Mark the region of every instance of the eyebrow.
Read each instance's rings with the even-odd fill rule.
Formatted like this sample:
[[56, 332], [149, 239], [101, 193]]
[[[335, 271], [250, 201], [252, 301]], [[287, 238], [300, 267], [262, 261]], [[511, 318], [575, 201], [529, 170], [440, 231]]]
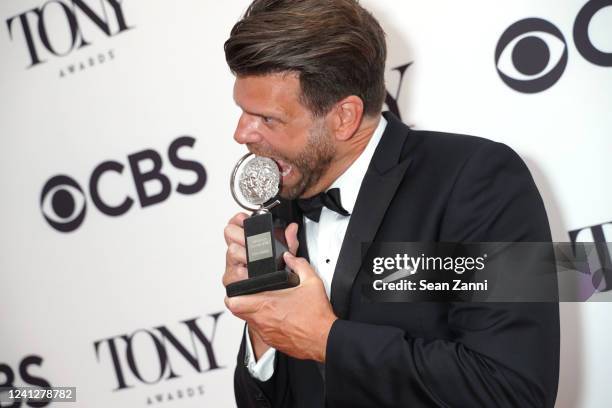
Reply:
[[285, 123], [285, 120], [283, 120], [282, 114], [278, 113], [259, 113], [255, 112], [245, 109], [240, 105], [236, 102], [236, 105], [244, 112], [250, 115], [260, 117], [262, 118], [266, 117], [275, 119], [281, 122], [281, 123]]

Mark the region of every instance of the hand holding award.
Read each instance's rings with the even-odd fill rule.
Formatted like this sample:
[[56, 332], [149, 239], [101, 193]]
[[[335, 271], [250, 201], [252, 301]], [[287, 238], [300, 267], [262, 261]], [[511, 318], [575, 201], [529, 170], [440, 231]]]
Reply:
[[240, 206], [252, 212], [252, 215], [244, 220], [244, 229], [247, 258], [248, 279], [228, 284], [226, 288], [227, 297], [230, 297], [293, 287], [299, 285], [299, 277], [294, 273], [286, 269], [282, 255], [287, 249], [286, 245], [280, 241], [284, 235], [274, 224], [274, 220], [270, 210], [281, 202], [276, 199], [280, 189], [281, 176], [277, 165], [272, 159], [255, 156], [247, 160], [253, 153], [248, 153], [240, 159], [234, 167], [230, 181], [230, 189], [233, 197]]

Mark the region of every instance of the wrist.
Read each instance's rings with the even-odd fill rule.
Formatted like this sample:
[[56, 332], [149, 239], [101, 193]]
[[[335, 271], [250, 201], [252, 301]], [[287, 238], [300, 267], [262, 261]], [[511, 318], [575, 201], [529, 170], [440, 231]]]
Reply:
[[329, 319], [325, 319], [321, 326], [319, 343], [317, 348], [316, 353], [314, 360], [324, 364], [326, 360], [326, 354], [327, 344], [330, 332], [333, 325], [336, 320], [338, 320], [338, 316], [332, 315]]
[[266, 351], [271, 347], [266, 344], [258, 333], [249, 326], [248, 327], [248, 334], [255, 359], [257, 362], [261, 358]]

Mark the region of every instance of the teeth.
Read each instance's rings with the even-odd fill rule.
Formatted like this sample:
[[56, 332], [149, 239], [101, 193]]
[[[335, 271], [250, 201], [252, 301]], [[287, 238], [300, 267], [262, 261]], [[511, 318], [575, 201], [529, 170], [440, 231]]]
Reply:
[[292, 166], [290, 165], [284, 169], [281, 174], [283, 177], [288, 175], [291, 171], [292, 170]]

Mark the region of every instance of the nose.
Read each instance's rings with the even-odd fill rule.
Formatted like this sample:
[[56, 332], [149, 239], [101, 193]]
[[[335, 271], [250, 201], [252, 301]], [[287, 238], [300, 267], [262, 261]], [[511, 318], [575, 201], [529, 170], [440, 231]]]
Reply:
[[258, 143], [263, 139], [258, 129], [258, 123], [255, 117], [243, 112], [238, 122], [234, 135], [234, 139], [237, 143], [242, 144]]

